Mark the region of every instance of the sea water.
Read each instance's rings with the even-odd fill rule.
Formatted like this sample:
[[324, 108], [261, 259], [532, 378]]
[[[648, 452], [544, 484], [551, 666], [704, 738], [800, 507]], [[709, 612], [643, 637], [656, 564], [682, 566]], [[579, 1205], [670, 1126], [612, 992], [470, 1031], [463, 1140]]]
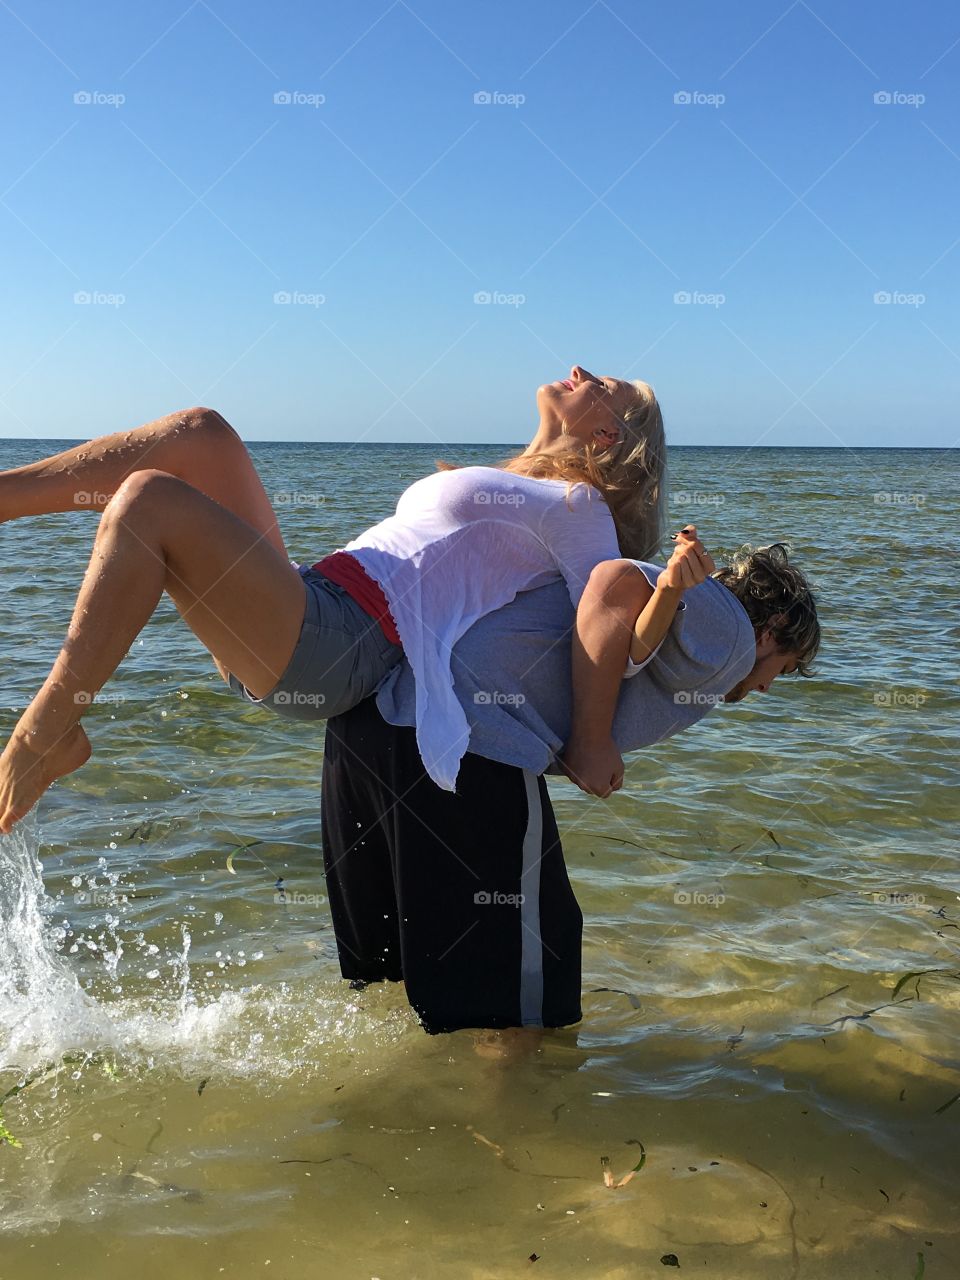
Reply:
[[[34, 815], [0, 843], [0, 1142], [0, 1276], [156, 1276], [502, 1276], [533, 1266], [566, 1277], [658, 1274], [672, 1262], [711, 1277], [951, 1276], [960, 1272], [956, 1219], [960, 1106], [960, 857], [957, 852], [957, 454], [931, 451], [674, 449], [669, 527], [694, 521], [718, 560], [741, 544], [787, 539], [817, 585], [825, 633], [815, 679], [781, 678], [770, 694], [716, 710], [689, 733], [628, 759], [625, 789], [604, 803], [550, 779], [570, 875], [585, 915], [583, 1024], [551, 1036], [530, 1060], [506, 1063], [485, 1055], [473, 1032], [427, 1038], [395, 986], [352, 992], [339, 978], [322, 870], [319, 817], [323, 727], [279, 721], [231, 696], [171, 606], [164, 602], [86, 718], [93, 760], [47, 793]], [[390, 512], [400, 492], [442, 456], [457, 463], [495, 462], [507, 451], [493, 446], [252, 445], [293, 559], [315, 559]], [[94, 535], [96, 515], [79, 511], [0, 527], [0, 711], [4, 738], [50, 667], [62, 639]], [[2, 467], [35, 458], [38, 442], [0, 443]]]

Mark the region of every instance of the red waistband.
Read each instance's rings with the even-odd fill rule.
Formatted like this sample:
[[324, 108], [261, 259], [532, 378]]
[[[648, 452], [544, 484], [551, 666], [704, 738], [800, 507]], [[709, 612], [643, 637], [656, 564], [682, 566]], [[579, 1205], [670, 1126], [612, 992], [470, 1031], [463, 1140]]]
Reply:
[[400, 638], [386, 598], [380, 586], [365, 570], [359, 560], [348, 552], [337, 551], [311, 566], [330, 580], [344, 588], [364, 611], [378, 622], [386, 638], [394, 644], [401, 645]]

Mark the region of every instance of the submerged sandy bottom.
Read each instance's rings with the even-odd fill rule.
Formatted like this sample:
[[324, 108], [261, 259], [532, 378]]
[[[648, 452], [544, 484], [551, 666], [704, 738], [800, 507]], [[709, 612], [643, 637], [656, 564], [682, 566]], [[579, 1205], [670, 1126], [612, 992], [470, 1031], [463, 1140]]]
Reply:
[[[738, 945], [718, 914], [689, 930], [688, 948], [666, 945], [660, 921], [630, 931], [599, 918], [586, 950], [584, 1023], [547, 1036], [533, 1055], [491, 1059], [481, 1033], [424, 1036], [396, 985], [352, 993], [335, 978], [328, 929], [288, 927], [241, 969], [204, 947], [198, 921], [188, 949], [174, 930], [159, 963], [170, 972], [160, 987], [110, 980], [122, 969], [122, 907], [99, 955], [50, 933], [59, 912], [34, 910], [28, 898], [15, 918], [21, 947], [33, 948], [32, 986], [20, 1001], [7, 985], [7, 1050], [16, 1035], [19, 1065], [0, 1074], [3, 1090], [27, 1082], [1, 1109], [16, 1146], [0, 1146], [1, 1275], [36, 1280], [62, 1271], [101, 1278], [187, 1276], [493, 1277], [530, 1267], [554, 1275], [659, 1276], [675, 1256], [682, 1270], [715, 1277], [953, 1276], [960, 1271], [955, 1209], [957, 1108], [936, 1113], [956, 1090], [944, 1032], [957, 1018], [955, 992], [905, 984], [895, 999], [848, 961], [847, 985], [828, 967], [778, 984], [760, 935]], [[604, 1186], [604, 1168], [619, 1182], [644, 1153], [646, 1162], [626, 1186]], [[789, 909], [789, 881], [775, 876], [766, 886]], [[647, 877], [648, 913], [658, 900], [656, 874]], [[610, 864], [603, 879], [614, 896], [617, 870]], [[8, 883], [13, 861], [7, 840], [3, 868]], [[31, 857], [25, 837], [16, 857]]]

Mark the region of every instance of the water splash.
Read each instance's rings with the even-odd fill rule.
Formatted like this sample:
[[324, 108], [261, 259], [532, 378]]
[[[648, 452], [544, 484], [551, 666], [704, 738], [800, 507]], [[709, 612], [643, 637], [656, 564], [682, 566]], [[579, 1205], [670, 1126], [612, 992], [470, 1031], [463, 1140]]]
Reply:
[[[311, 975], [293, 982], [260, 982], [214, 992], [197, 990], [191, 982], [190, 954], [193, 939], [186, 925], [181, 926], [179, 948], [165, 958], [172, 980], [168, 990], [145, 992], [139, 978], [123, 971], [122, 919], [118, 913], [106, 915], [111, 946], [96, 944], [53, 920], [61, 905], [47, 894], [43, 881], [36, 820], [32, 816], [0, 841], [0, 1071], [15, 1071], [23, 1076], [68, 1060], [106, 1058], [125, 1070], [146, 1069], [184, 1077], [215, 1070], [219, 1077], [255, 1078], [261, 1083], [320, 1072], [344, 1049], [385, 1048], [411, 1029], [412, 1017], [389, 992], [373, 992], [361, 1001], [345, 999], [343, 984], [319, 981]], [[92, 977], [88, 968], [81, 983], [79, 964], [99, 964]], [[152, 963], [163, 959], [150, 947]], [[99, 999], [95, 987], [108, 997]]]
[[32, 814], [9, 835], [0, 838], [0, 1066], [26, 1066], [42, 1057], [59, 1057], [82, 1043], [107, 1035], [109, 1020], [100, 1006], [82, 988], [76, 974], [57, 952], [58, 935], [47, 920], [51, 902], [44, 890], [38, 845], [36, 817]]

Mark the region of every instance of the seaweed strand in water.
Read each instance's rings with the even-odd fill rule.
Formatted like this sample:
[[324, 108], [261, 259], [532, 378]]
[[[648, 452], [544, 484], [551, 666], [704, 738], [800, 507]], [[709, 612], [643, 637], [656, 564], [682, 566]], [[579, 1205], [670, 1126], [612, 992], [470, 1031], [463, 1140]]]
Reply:
[[921, 978], [930, 974], [950, 972], [944, 968], [934, 968], [920, 971], [912, 971], [902, 976], [897, 983], [892, 993], [894, 998], [897, 996], [904, 985], [911, 980], [916, 979], [916, 998], [920, 1000], [919, 987], [919, 983]]

